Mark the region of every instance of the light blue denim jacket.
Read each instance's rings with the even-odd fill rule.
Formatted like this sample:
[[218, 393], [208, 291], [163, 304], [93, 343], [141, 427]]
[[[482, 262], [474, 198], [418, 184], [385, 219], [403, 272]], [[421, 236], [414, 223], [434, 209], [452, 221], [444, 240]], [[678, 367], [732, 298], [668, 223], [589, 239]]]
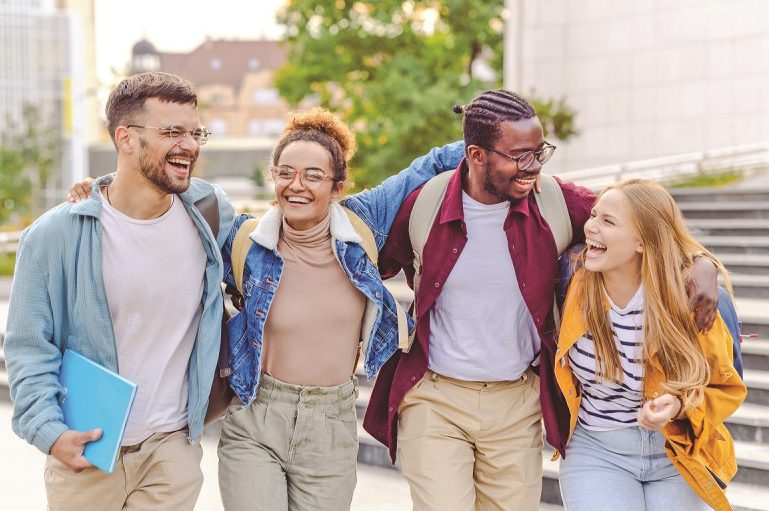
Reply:
[[[60, 434], [67, 430], [59, 404], [64, 396], [58, 377], [62, 353], [70, 348], [114, 371], [118, 371], [117, 353], [112, 323], [102, 276], [102, 226], [100, 220], [102, 199], [98, 185], [112, 180], [111, 175], [94, 182], [91, 198], [76, 204], [64, 203], [47, 212], [24, 231], [19, 246], [12, 290], [4, 348], [11, 395], [14, 405], [12, 428], [19, 435], [46, 454]], [[190, 441], [200, 437], [212, 379], [219, 352], [222, 306], [220, 287], [222, 272], [220, 248], [232, 226], [234, 212], [222, 191], [201, 180], [193, 179], [190, 188], [181, 195], [182, 202], [199, 230], [207, 256], [203, 297], [203, 311], [197, 337], [189, 363], [188, 423]], [[193, 204], [213, 191], [217, 194], [220, 213], [219, 237], [215, 240], [209, 226]], [[174, 290], [168, 289], [168, 298], [173, 299]]]
[[[275, 207], [262, 218], [250, 236], [253, 241], [246, 258], [243, 275], [244, 310], [229, 321], [231, 386], [245, 407], [256, 397], [260, 374], [262, 341], [265, 323], [283, 271], [283, 261], [277, 250], [283, 214]], [[384, 286], [377, 269], [365, 254], [360, 239], [341, 207], [331, 204], [331, 234], [334, 252], [349, 280], [367, 299], [362, 329], [364, 368], [371, 379], [398, 347], [398, 330], [395, 300]], [[395, 217], [404, 199], [417, 188], [439, 172], [456, 169], [464, 154], [463, 142], [456, 142], [440, 148], [434, 148], [426, 155], [415, 160], [409, 167], [370, 190], [366, 190], [345, 199], [341, 202], [362, 218], [373, 231], [378, 250], [383, 247]], [[231, 262], [231, 252], [237, 228], [249, 217], [241, 215], [236, 220], [222, 251], [224, 266], [225, 283], [235, 286]]]

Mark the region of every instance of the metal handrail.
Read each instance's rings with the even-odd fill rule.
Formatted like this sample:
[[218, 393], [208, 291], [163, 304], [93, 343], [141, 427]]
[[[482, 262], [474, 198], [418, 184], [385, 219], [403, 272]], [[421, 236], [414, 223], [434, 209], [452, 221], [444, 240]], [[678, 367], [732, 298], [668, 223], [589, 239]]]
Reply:
[[22, 232], [23, 231], [14, 231], [10, 232], [0, 232], [0, 254], [11, 252], [15, 252], [17, 249]]
[[608, 185], [623, 179], [634, 178], [643, 178], [665, 183], [699, 175], [711, 174], [728, 170], [749, 173], [757, 170], [769, 168], [769, 143], [764, 142], [675, 155], [612, 165], [562, 172], [558, 176], [594, 190], [599, 190]]

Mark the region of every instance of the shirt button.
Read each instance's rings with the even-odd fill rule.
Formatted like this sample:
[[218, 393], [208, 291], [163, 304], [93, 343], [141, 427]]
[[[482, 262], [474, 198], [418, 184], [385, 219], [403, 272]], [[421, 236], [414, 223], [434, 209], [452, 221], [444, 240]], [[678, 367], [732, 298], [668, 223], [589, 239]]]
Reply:
[[569, 390], [568, 393], [569, 396], [572, 397], [574, 393], [573, 390]]
[[440, 287], [440, 283], [436, 282], [435, 282], [434, 286], [435, 288], [439, 288]]
[[524, 281], [522, 284], [523, 289], [524, 288], [526, 287], [526, 283]]
[[393, 407], [389, 407], [388, 410], [389, 412], [393, 412], [394, 408]]
[[511, 250], [514, 250], [515, 249], [515, 245], [513, 243], [510, 247]]
[[376, 291], [378, 292], [375, 292], [376, 299], [377, 298], [381, 298], [381, 296], [382, 296], [380, 292]]
[[458, 254], [458, 250], [457, 248], [453, 248], [452, 251], [452, 253], [456, 254], [457, 252]]
[[656, 392], [654, 392], [652, 396], [654, 398], [658, 397], [658, 393]]
[[412, 382], [416, 381], [416, 377], [414, 376], [412, 376], [411, 379]]

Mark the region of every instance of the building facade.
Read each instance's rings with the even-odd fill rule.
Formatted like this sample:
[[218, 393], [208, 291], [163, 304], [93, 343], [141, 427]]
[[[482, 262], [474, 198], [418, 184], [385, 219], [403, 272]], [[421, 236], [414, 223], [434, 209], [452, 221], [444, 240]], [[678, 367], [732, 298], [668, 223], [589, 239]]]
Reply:
[[146, 39], [135, 44], [132, 52], [131, 73], [150, 71], [164, 71], [183, 76], [195, 84], [199, 96], [202, 115], [205, 123], [214, 135], [214, 139], [226, 137], [260, 137], [275, 138], [281, 133], [289, 110], [288, 104], [281, 98], [273, 83], [274, 72], [286, 62], [286, 48], [281, 42], [264, 40], [207, 40], [189, 53], [172, 53], [160, 52]]
[[84, 94], [84, 66], [82, 50], [82, 21], [79, 16], [63, 9], [59, 2], [40, 0], [0, 0], [0, 134], [21, 126], [25, 107], [36, 109], [40, 119], [61, 138], [61, 163], [50, 175], [45, 205], [49, 206], [61, 201], [61, 183], [70, 183], [85, 175], [84, 115], [82, 101]]
[[576, 121], [581, 134], [562, 144], [549, 166], [552, 172], [584, 168], [769, 140], [769, 61], [769, 3], [759, 0], [579, 0], [507, 0], [508, 22], [505, 47], [505, 86], [525, 95], [535, 91], [538, 96], [565, 97], [578, 113]]

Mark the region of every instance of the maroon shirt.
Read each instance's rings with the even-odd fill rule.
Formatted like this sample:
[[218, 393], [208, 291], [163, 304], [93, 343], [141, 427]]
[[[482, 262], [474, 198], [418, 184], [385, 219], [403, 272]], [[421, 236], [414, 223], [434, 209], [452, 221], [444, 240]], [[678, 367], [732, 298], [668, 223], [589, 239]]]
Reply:
[[[417, 302], [418, 317], [416, 339], [409, 353], [396, 352], [382, 368], [377, 378], [364, 419], [364, 428], [375, 438], [389, 447], [391, 458], [395, 462], [397, 441], [397, 411], [406, 392], [422, 378], [428, 367], [428, 350], [430, 334], [430, 311], [467, 241], [462, 204], [462, 177], [469, 171], [464, 161], [449, 182], [444, 201], [428, 237], [423, 252], [423, 272]], [[554, 354], [557, 342], [552, 311], [558, 264], [558, 256], [554, 238], [549, 226], [540, 214], [534, 197], [530, 194], [524, 199], [511, 205], [504, 227], [511, 257], [522, 296], [533, 319], [542, 342], [540, 355], [541, 401], [548, 443], [563, 452], [570, 421], [568, 409], [555, 381], [553, 372]], [[403, 268], [409, 285], [413, 288], [413, 255], [408, 231], [409, 217], [421, 188], [408, 196], [398, 212], [386, 244], [379, 258], [379, 269], [385, 278], [394, 276]], [[570, 216], [573, 233], [573, 244], [584, 240], [583, 228], [595, 200], [595, 195], [588, 189], [559, 181]]]

